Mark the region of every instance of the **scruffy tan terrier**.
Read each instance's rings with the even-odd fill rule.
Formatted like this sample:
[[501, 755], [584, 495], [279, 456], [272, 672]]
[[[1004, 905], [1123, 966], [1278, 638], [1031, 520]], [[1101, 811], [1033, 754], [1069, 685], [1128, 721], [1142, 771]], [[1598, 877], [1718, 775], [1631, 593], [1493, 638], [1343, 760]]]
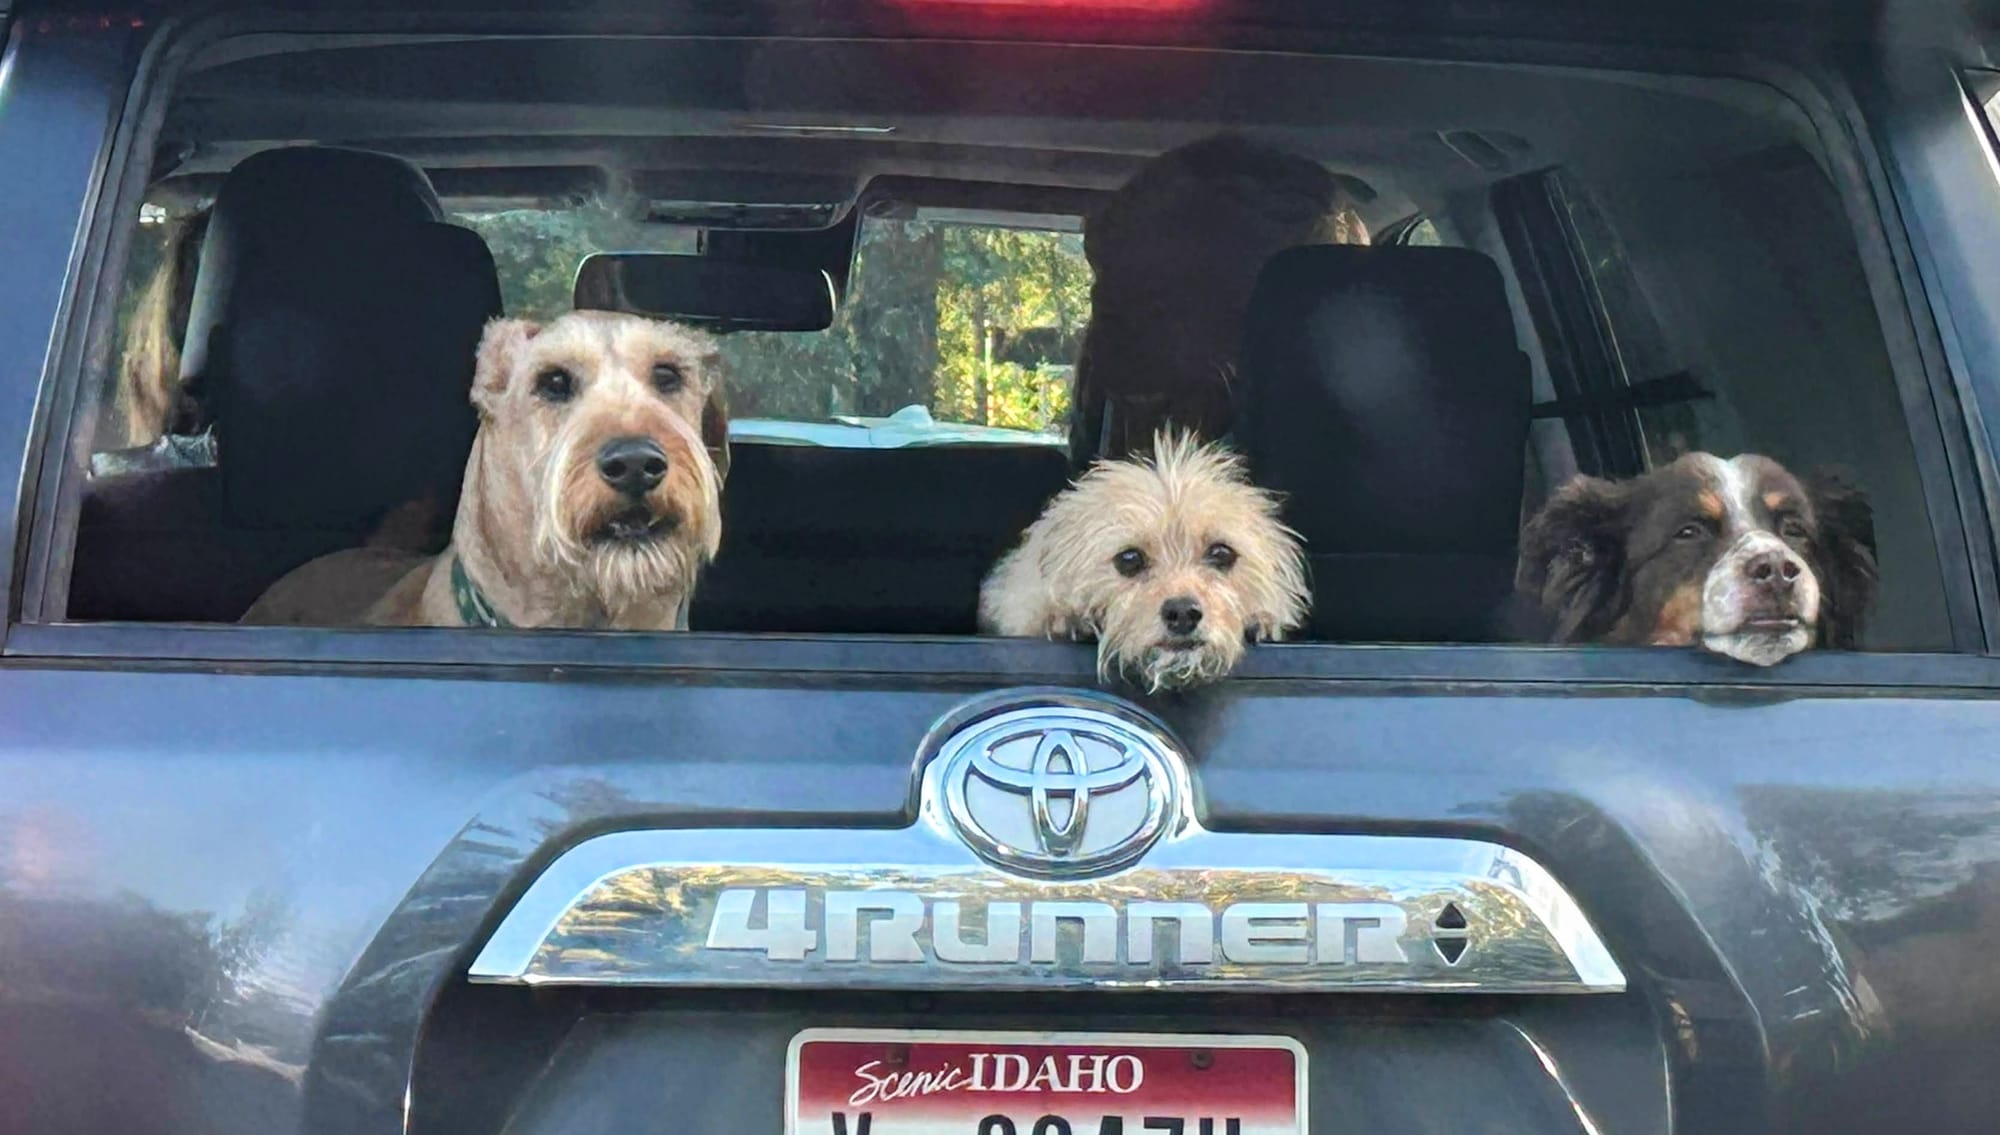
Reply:
[[1298, 536], [1280, 523], [1278, 499], [1250, 483], [1240, 459], [1219, 445], [1203, 445], [1192, 434], [1165, 430], [1155, 436], [1152, 456], [1097, 463], [1052, 500], [1015, 549], [1001, 558], [981, 587], [981, 627], [987, 634], [1097, 641], [1100, 677], [1122, 674], [1153, 692], [1218, 680], [1237, 666], [1249, 642], [1277, 640], [1302, 622], [1309, 602]]
[[497, 320], [487, 326], [479, 346], [472, 399], [481, 417], [448, 547], [434, 558], [380, 545], [338, 552], [306, 564], [273, 585], [242, 619], [248, 623], [304, 625], [394, 625], [681, 629], [697, 575], [720, 547], [720, 490], [727, 443], [719, 351], [712, 337], [687, 327], [623, 314], [586, 311], [567, 314], [543, 327], [524, 320]]

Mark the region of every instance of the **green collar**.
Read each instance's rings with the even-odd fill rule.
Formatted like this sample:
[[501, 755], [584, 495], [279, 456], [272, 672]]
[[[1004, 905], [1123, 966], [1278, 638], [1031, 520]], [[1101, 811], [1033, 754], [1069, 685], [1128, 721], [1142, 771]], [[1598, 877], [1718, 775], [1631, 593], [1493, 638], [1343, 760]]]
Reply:
[[469, 575], [460, 556], [453, 554], [452, 581], [453, 594], [459, 615], [466, 625], [499, 628], [511, 628], [515, 625], [502, 616]]
[[[459, 616], [467, 626], [512, 629], [516, 626], [497, 610], [490, 600], [471, 578], [461, 557], [453, 553], [451, 579], [454, 598]], [[677, 612], [675, 629], [686, 629], [692, 594], [684, 597]]]

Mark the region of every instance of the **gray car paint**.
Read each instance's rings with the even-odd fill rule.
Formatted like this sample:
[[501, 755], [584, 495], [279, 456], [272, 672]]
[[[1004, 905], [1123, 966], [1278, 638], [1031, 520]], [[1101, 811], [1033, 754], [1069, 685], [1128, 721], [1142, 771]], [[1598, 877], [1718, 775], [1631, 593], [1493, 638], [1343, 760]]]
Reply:
[[[309, 653], [300, 641], [167, 629], [13, 627], [0, 668], [0, 1131], [775, 1131], [784, 1041], [805, 1025], [914, 1023], [1273, 1030], [1303, 1037], [1314, 1051], [1314, 1111], [1327, 1131], [1988, 1131], [2000, 1100], [2000, 975], [1983, 936], [2000, 929], [2000, 713], [1989, 659], [1807, 659], [1775, 676], [1656, 656], [1594, 664], [1540, 652], [1448, 651], [1356, 656], [1270, 651], [1224, 688], [1152, 704], [1192, 751], [1204, 823], [1216, 829], [1459, 833], [1521, 846], [1553, 871], [1591, 914], [1633, 980], [1630, 993], [1604, 998], [1430, 1001], [1356, 997], [594, 995], [472, 988], [460, 976], [481, 938], [542, 862], [588, 834], [635, 825], [891, 826], [909, 820], [911, 759], [926, 728], [966, 696], [1035, 680], [1088, 684], [1088, 657], [1062, 647], [692, 642], [662, 650], [557, 642], [558, 665], [510, 635], [452, 665], [417, 637]], [[56, 334], [91, 278], [91, 210], [144, 29], [19, 18], [0, 80], [0, 445], [22, 506], [0, 514], [0, 534], [17, 545], [39, 492], [40, 436], [59, 419], [82, 345]], [[1938, 85], [1893, 68], [1861, 92], [1931, 245], [1948, 245], [1971, 219], [1961, 159], [1974, 136], [1900, 135]], [[1996, 342], [1982, 320], [1961, 318], [1943, 330], [1971, 407], [1991, 399]], [[1964, 315], [1991, 284], [1991, 263], [1925, 257], [1931, 303]], [[27, 581], [11, 560], [0, 565], [17, 616]]]

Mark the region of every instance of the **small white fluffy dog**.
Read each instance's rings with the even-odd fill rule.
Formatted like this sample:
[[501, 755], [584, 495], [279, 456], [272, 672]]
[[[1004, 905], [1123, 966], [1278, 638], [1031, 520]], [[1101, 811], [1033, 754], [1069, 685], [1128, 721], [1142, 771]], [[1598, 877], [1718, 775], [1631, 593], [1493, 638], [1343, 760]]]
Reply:
[[719, 548], [721, 474], [716, 461], [726, 459], [726, 417], [722, 411], [720, 359], [714, 338], [684, 326], [623, 314], [587, 311], [566, 314], [545, 326], [508, 318], [488, 324], [479, 346], [472, 399], [481, 416], [448, 549], [433, 558], [378, 546], [346, 550], [310, 562], [274, 584], [243, 617], [246, 623], [330, 626], [353, 625], [503, 626], [679, 630], [698, 573]]
[[1164, 430], [1155, 436], [1152, 457], [1099, 462], [1052, 500], [1015, 549], [1001, 558], [981, 587], [981, 629], [990, 634], [1097, 641], [1100, 677], [1123, 674], [1153, 692], [1217, 680], [1236, 667], [1249, 642], [1278, 639], [1304, 621], [1308, 600], [1299, 537], [1280, 522], [1277, 498], [1250, 483], [1240, 459], [1219, 445], [1203, 445], [1190, 434]]

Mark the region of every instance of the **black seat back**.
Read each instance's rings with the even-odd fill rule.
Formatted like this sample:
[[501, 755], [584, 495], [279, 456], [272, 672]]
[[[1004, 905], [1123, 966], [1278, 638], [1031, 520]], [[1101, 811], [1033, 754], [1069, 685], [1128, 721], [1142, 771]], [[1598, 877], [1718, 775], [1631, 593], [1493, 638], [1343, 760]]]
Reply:
[[219, 466], [98, 478], [85, 494], [69, 611], [74, 618], [232, 621], [275, 579], [317, 555], [357, 544], [388, 510], [428, 494], [450, 515], [477, 424], [469, 399], [476, 346], [485, 322], [501, 312], [493, 259], [476, 234], [442, 223], [443, 209], [421, 170], [390, 156], [314, 146], [262, 152], [237, 165], [218, 192], [205, 238], [183, 354], [183, 380], [213, 414]]
[[183, 378], [213, 406], [229, 519], [241, 527], [359, 533], [390, 509], [431, 491], [453, 504], [478, 421], [469, 401], [474, 357], [482, 326], [502, 309], [491, 255], [475, 233], [444, 224], [442, 208], [421, 171], [393, 157], [353, 151], [300, 148], [266, 151], [240, 164], [219, 192], [204, 249], [202, 275], [191, 310]]
[[1289, 250], [1271, 259], [1260, 276], [1247, 323], [1234, 434], [1259, 484], [1286, 494], [1285, 519], [1306, 538], [1314, 592], [1311, 638], [1333, 641], [1484, 641], [1494, 638], [1512, 586], [1532, 391], [1528, 360], [1519, 348], [1499, 268], [1477, 251], [1447, 248], [1315, 246]]
[[1015, 544], [1046, 502], [1067, 483], [1067, 459], [1060, 449], [1042, 446], [949, 446], [893, 449], [865, 449], [737, 443], [723, 499], [724, 531], [721, 553], [696, 590], [689, 625], [697, 631], [856, 633], [965, 635], [976, 633], [978, 586], [999, 556]]

